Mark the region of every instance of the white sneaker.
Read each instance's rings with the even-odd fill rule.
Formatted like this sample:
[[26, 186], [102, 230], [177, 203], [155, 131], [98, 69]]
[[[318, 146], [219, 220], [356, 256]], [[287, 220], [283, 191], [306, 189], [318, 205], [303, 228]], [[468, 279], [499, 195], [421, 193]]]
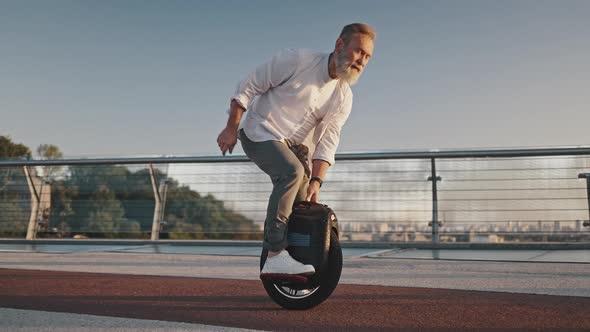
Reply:
[[283, 250], [280, 254], [274, 256], [267, 259], [263, 268], [260, 274], [282, 274], [305, 275], [310, 275], [315, 273], [314, 265], [305, 265], [297, 261], [290, 256], [287, 250]]

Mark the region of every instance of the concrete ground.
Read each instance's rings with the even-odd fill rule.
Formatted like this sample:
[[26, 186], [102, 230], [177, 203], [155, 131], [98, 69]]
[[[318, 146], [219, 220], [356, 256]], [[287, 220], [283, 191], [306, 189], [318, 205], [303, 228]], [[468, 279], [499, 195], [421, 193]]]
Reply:
[[[345, 248], [343, 272], [340, 283], [344, 285], [371, 285], [433, 289], [447, 289], [561, 296], [590, 297], [590, 253], [580, 250], [543, 251], [539, 250], [442, 250]], [[106, 273], [145, 276], [193, 277], [238, 280], [258, 280], [259, 247], [243, 246], [153, 245], [93, 245], [43, 244], [39, 245], [19, 244], [0, 244], [0, 269], [10, 269]], [[0, 316], [7, 319], [0, 321], [0, 331], [46, 331], [45, 326], [34, 323], [36, 318], [43, 319], [53, 315], [52, 331], [75, 331], [70, 326], [84, 326], [93, 331], [141, 331], [142, 325], [136, 322], [125, 323], [109, 319], [78, 316], [64, 316], [36, 311], [28, 311], [26, 321], [22, 320], [24, 313], [10, 309], [0, 309]], [[157, 330], [162, 323], [141, 320], [147, 328]], [[206, 325], [194, 325], [191, 330], [214, 330], [219, 327]], [[185, 326], [170, 326], [166, 330], [184, 331]], [[59, 321], [79, 322], [65, 325]], [[51, 282], [42, 286], [52, 288]], [[136, 330], [126, 329], [133, 326]]]
[[[543, 251], [539, 250], [441, 250], [346, 248], [342, 250], [344, 255], [344, 266], [340, 283], [348, 284], [438, 288], [574, 296], [590, 296], [590, 251], [576, 250]], [[0, 244], [0, 268], [151, 275], [258, 280], [260, 247], [177, 245], [86, 245], [50, 244], [36, 245], [14, 244]]]
[[0, 324], [0, 332], [26, 332], [30, 331], [43, 332], [54, 332], [58, 331], [69, 332], [113, 332], [117, 331], [128, 332], [199, 332], [210, 331], [214, 332], [249, 331], [257, 331], [246, 329], [214, 326], [210, 325], [175, 322], [167, 322], [155, 320], [136, 319], [80, 314], [4, 308], [0, 308], [0, 317], [2, 317]]

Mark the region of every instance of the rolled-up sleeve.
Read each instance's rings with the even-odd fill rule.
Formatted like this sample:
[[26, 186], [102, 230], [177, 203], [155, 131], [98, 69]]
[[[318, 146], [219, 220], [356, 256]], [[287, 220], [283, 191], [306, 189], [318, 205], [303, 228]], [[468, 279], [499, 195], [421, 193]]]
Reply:
[[239, 82], [235, 92], [229, 100], [234, 100], [247, 110], [255, 97], [264, 93], [270, 89], [280, 85], [291, 77], [294, 73], [297, 67], [299, 59], [299, 52], [294, 49], [285, 49], [275, 54], [265, 63], [259, 66], [243, 80]]
[[349, 116], [352, 108], [352, 97], [350, 94], [344, 103], [344, 104], [338, 113], [334, 115], [334, 116], [327, 125], [327, 127], [323, 135], [320, 139], [317, 145], [312, 159], [317, 159], [326, 161], [331, 165], [335, 165], [335, 155], [340, 139], [341, 130]]

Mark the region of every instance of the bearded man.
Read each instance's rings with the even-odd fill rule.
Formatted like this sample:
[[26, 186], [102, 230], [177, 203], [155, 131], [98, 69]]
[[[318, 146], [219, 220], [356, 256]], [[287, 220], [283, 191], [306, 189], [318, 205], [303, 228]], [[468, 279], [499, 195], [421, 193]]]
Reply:
[[[344, 26], [331, 54], [289, 49], [282, 51], [260, 66], [239, 83], [235, 93], [231, 98], [228, 123], [218, 137], [217, 141], [222, 154], [231, 153], [239, 137], [245, 153], [260, 169], [270, 176], [273, 186], [268, 205], [265, 223], [263, 248], [268, 250], [268, 257], [260, 274], [296, 274], [307, 275], [315, 273], [313, 265], [305, 265], [293, 259], [285, 249], [287, 245], [287, 224], [294, 202], [303, 200], [317, 202], [324, 177], [329, 167], [334, 164], [335, 154], [340, 138], [341, 129], [350, 114], [352, 106], [352, 92], [350, 86], [355, 84], [372, 55], [374, 47], [375, 30], [367, 24], [355, 23]], [[314, 149], [310, 175], [307, 163], [301, 161], [301, 153], [293, 153], [312, 132]], [[245, 111], [247, 115], [240, 126], [240, 121]]]

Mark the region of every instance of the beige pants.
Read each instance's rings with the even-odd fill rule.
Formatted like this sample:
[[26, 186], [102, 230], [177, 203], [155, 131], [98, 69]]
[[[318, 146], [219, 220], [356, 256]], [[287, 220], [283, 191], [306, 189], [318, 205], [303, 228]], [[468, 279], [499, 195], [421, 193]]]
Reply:
[[270, 251], [278, 251], [287, 247], [287, 224], [294, 202], [304, 200], [306, 195], [309, 179], [301, 162], [285, 143], [278, 141], [253, 142], [245, 135], [244, 131], [240, 129], [239, 136], [244, 152], [260, 169], [270, 176], [273, 185], [273, 189], [269, 199], [265, 222], [263, 247]]

